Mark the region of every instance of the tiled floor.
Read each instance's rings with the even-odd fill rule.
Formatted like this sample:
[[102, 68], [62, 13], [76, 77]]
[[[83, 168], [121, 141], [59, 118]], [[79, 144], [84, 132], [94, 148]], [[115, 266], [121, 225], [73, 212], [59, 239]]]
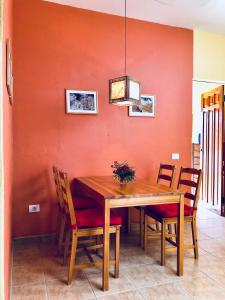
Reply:
[[[76, 300], [86, 300], [91, 299], [114, 300], [121, 299], [134, 300], [149, 299], [165, 300], [189, 299], [204, 300], [225, 299], [225, 219], [205, 209], [200, 209], [198, 220], [198, 225], [200, 256], [198, 260], [194, 259], [192, 251], [185, 252], [184, 271], [184, 277], [176, 277], [176, 254], [167, 255], [166, 267], [159, 266], [160, 252], [160, 245], [159, 240], [150, 240], [147, 253], [141, 250], [138, 244], [138, 237], [136, 233], [129, 236], [121, 235], [121, 267], [120, 278], [114, 279], [111, 275], [110, 282], [110, 290], [107, 292], [101, 292], [101, 271], [98, 269], [87, 269], [83, 271], [76, 272], [71, 286], [69, 286], [65, 283], [67, 274], [67, 267], [61, 265], [61, 258], [56, 255], [55, 246], [54, 242], [52, 238], [38, 238], [23, 240], [18, 240], [14, 242], [13, 278], [12, 285], [12, 300], [40, 300], [44, 299], [49, 300], [67, 300], [71, 299]], [[185, 240], [190, 241], [191, 233], [190, 227], [185, 227]], [[82, 253], [78, 255], [78, 260], [86, 260], [86, 256]]]

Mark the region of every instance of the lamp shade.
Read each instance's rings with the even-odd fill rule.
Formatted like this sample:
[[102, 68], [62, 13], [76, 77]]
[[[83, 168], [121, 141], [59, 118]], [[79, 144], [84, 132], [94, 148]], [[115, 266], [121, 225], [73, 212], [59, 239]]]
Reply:
[[140, 83], [137, 81], [133, 79], [128, 76], [125, 76], [117, 78], [109, 80], [109, 103], [112, 104], [120, 106], [131, 106], [140, 104]]

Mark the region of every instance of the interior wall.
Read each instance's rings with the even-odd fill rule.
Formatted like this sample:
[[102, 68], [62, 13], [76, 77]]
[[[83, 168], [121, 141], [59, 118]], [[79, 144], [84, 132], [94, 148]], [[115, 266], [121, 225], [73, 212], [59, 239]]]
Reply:
[[2, 72], [3, 76], [3, 135], [4, 167], [4, 281], [5, 299], [9, 299], [10, 297], [11, 272], [12, 250], [12, 241], [11, 243], [12, 235], [12, 179], [13, 175], [12, 174], [13, 164], [12, 166], [13, 159], [12, 154], [13, 150], [12, 139], [13, 134], [12, 129], [12, 107], [10, 104], [8, 95], [6, 87], [6, 39], [10, 39], [12, 48], [13, 26], [13, 21], [12, 12], [13, 0], [4, 0], [3, 13], [3, 21], [4, 19], [3, 28], [3, 53], [3, 68]]
[[[180, 160], [176, 162], [177, 166], [189, 166], [191, 161], [191, 108], [193, 65], [193, 33], [189, 30], [129, 19], [127, 26], [127, 73], [140, 80], [142, 93], [156, 95], [156, 118], [128, 117], [128, 109], [108, 104], [108, 80], [123, 75], [124, 69], [124, 18], [59, 5], [37, 0], [16, 0], [14, 11], [15, 32], [14, 49], [15, 58], [14, 69], [15, 80], [14, 149], [14, 236], [19, 236], [49, 233], [55, 231], [56, 209], [55, 193], [53, 188], [51, 168], [53, 164], [69, 172], [70, 177], [94, 175], [112, 175], [110, 165], [115, 160], [128, 160], [130, 164], [136, 168], [137, 177], [144, 177], [155, 183], [159, 163], [172, 163], [171, 152], [180, 152]], [[98, 94], [99, 111], [98, 115], [69, 115], [65, 113], [65, 89], [97, 90]], [[28, 214], [28, 204], [40, 203], [42, 212], [35, 214]]]
[[202, 31], [196, 30], [194, 32], [194, 78], [199, 79], [204, 79], [216, 81], [225, 81], [225, 60], [224, 56], [225, 50], [225, 35], [221, 35]]
[[[4, 266], [4, 170], [3, 149], [3, 93], [2, 89], [3, 85], [2, 79], [3, 75], [3, 71], [0, 74], [0, 299], [4, 299]], [[3, 3], [4, 2], [0, 1], [0, 69], [3, 70], [3, 56], [2, 52], [3, 36]]]

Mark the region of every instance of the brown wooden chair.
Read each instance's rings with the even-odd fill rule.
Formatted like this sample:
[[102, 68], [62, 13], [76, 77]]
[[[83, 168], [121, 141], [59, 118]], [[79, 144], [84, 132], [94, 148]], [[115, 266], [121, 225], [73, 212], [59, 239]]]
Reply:
[[157, 184], [160, 184], [165, 185], [171, 187], [173, 187], [175, 178], [175, 173], [176, 169], [175, 165], [164, 164], [160, 164], [159, 172], [158, 175], [157, 180]]
[[[62, 196], [60, 182], [59, 173], [58, 168], [54, 166], [52, 167], [54, 179], [56, 191], [58, 205], [59, 209], [58, 224], [58, 232], [57, 236], [58, 242], [57, 241], [58, 247], [58, 249], [59, 253], [60, 253], [64, 244], [65, 233], [66, 219], [65, 204], [64, 200]], [[97, 204], [95, 200], [91, 198], [82, 196], [73, 195], [72, 200], [75, 207], [75, 209], [80, 210], [85, 209], [96, 208]]]
[[60, 253], [62, 248], [63, 242], [65, 229], [66, 221], [65, 216], [64, 201], [62, 197], [61, 189], [60, 185], [58, 169], [54, 166], [52, 168], [56, 192], [58, 205], [59, 210], [58, 221], [58, 231], [57, 235], [58, 243], [57, 241], [58, 246], [58, 250]]
[[[157, 184], [170, 187], [171, 188], [173, 188], [174, 184], [176, 171], [176, 167], [175, 165], [165, 164], [160, 164], [160, 166], [157, 179]], [[155, 228], [151, 227], [153, 226], [149, 224], [149, 229], [151, 229], [153, 234], [152, 233], [152, 238], [156, 237], [162, 234], [159, 226], [160, 223], [156, 221], [155, 222]], [[168, 225], [168, 229], [170, 233], [172, 229], [171, 225]], [[143, 225], [144, 223], [144, 215], [143, 217]], [[143, 230], [143, 236], [144, 234], [144, 229]], [[148, 207], [151, 208], [151, 206]], [[144, 228], [144, 224], [143, 227]]]
[[[68, 284], [71, 284], [74, 269], [78, 268], [79, 269], [87, 268], [93, 266], [98, 266], [103, 263], [100, 261], [95, 262], [90, 254], [89, 250], [100, 249], [103, 245], [101, 244], [84, 247], [85, 251], [87, 252], [90, 263], [86, 263], [78, 264], [75, 263], [77, 247], [78, 239], [81, 237], [88, 237], [99, 236], [103, 235], [103, 227], [104, 221], [103, 210], [100, 208], [96, 208], [80, 210], [74, 210], [74, 206], [69, 183], [66, 173], [59, 171], [59, 176], [62, 194], [62, 196], [66, 204], [65, 209], [68, 221], [66, 245], [65, 249], [67, 254], [70, 243], [70, 236], [72, 236], [71, 249], [70, 260], [68, 274]], [[116, 278], [119, 277], [119, 266], [120, 244], [120, 229], [122, 221], [122, 217], [111, 211], [110, 222], [110, 233], [116, 233], [115, 244], [115, 260], [110, 260], [110, 264], [114, 264], [114, 275]]]
[[[175, 173], [176, 169], [175, 165], [164, 164], [160, 164], [157, 180], [157, 184], [164, 185], [171, 187], [173, 187], [175, 178]], [[143, 241], [144, 237], [144, 212], [145, 208], [143, 207], [135, 207], [136, 211], [137, 209], [139, 213], [139, 217], [140, 223], [139, 221], [140, 235], [140, 244], [142, 248], [144, 245]], [[130, 207], [128, 210], [128, 233], [130, 230], [130, 223]], [[153, 229], [156, 234], [159, 232], [159, 223], [157, 222], [155, 223], [156, 229]]]
[[[161, 223], [161, 265], [165, 265], [165, 258], [166, 252], [170, 252], [177, 249], [176, 227], [178, 218], [178, 204], [166, 204], [164, 205], [156, 205], [150, 206], [145, 210], [144, 243], [144, 248], [147, 249], [147, 242], [149, 237], [150, 239], [152, 234], [149, 229], [148, 218], [150, 217]], [[183, 196], [194, 204], [190, 205], [184, 204], [184, 221], [190, 223], [192, 228], [192, 239], [193, 241], [191, 245], [185, 245], [183, 249], [194, 249], [194, 254], [195, 258], [198, 258], [198, 251], [197, 230], [196, 219], [198, 200], [199, 202], [199, 194], [202, 174], [201, 170], [190, 168], [185, 168], [181, 167], [178, 184], [178, 189], [184, 189], [185, 195]], [[167, 225], [171, 226], [174, 225], [175, 229], [175, 234], [171, 230], [167, 230]], [[173, 246], [166, 248], [166, 240]], [[175, 241], [173, 240], [175, 237]]]

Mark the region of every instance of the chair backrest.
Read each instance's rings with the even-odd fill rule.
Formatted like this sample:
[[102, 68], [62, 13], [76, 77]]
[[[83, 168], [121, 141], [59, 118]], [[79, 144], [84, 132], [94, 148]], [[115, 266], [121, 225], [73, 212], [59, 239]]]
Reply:
[[59, 179], [59, 174], [58, 170], [54, 165], [52, 168], [53, 172], [54, 180], [56, 191], [57, 198], [59, 207], [60, 207], [60, 209], [64, 210], [64, 202], [62, 196], [60, 184]]
[[157, 184], [161, 184], [163, 181], [163, 184], [167, 184], [168, 186], [172, 188], [174, 184], [175, 176], [175, 172], [176, 168], [175, 165], [164, 164], [160, 164], [160, 166], [157, 180]]
[[59, 172], [59, 180], [63, 199], [65, 207], [65, 211], [66, 213], [69, 217], [71, 225], [76, 225], [76, 219], [74, 207], [71, 193], [69, 180], [68, 179], [67, 173], [60, 171]]
[[202, 177], [202, 171], [198, 169], [190, 168], [185, 168], [181, 167], [180, 172], [178, 184], [177, 188], [180, 189], [183, 187], [186, 187], [192, 190], [185, 193], [184, 197], [189, 200], [193, 201], [193, 203], [192, 207], [196, 210], [198, 205], [200, 189]]

